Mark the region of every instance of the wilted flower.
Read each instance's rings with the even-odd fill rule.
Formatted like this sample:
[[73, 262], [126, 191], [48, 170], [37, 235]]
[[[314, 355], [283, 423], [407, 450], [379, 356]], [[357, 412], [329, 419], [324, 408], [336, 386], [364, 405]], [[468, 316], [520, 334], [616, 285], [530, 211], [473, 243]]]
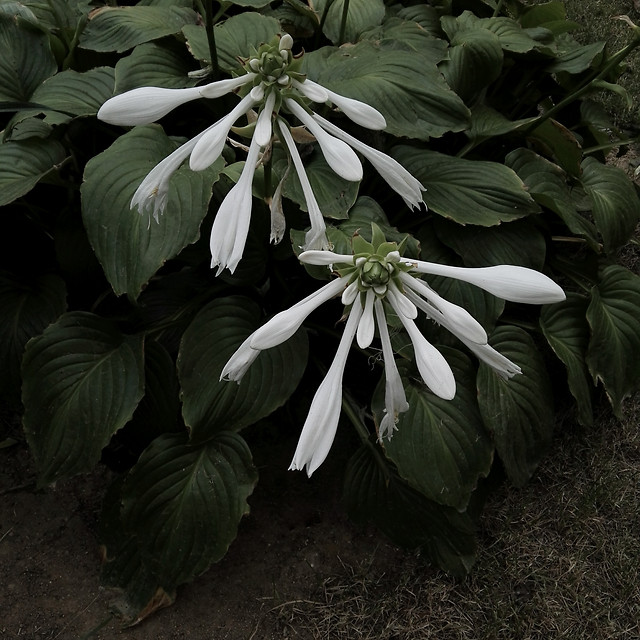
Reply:
[[[293, 39], [287, 33], [262, 46], [246, 61], [239, 77], [218, 81], [199, 87], [180, 89], [144, 87], [113, 97], [102, 105], [98, 113], [99, 118], [112, 124], [137, 125], [154, 122], [181, 104], [200, 98], [216, 98], [236, 90], [242, 99], [233, 110], [160, 162], [143, 180], [130, 203], [141, 212], [149, 210], [157, 221], [166, 206], [170, 177], [188, 157], [191, 170], [204, 170], [220, 157], [230, 131], [237, 120], [254, 109], [257, 113], [245, 167], [237, 185], [230, 190], [220, 207], [211, 233], [212, 267], [218, 267], [218, 274], [227, 266], [233, 273], [242, 255], [250, 222], [252, 201], [251, 186], [255, 169], [262, 160], [261, 151], [268, 149], [274, 135], [281, 141], [299, 177], [310, 217], [311, 229], [307, 234], [304, 249], [325, 249], [329, 247], [324, 221], [291, 134], [286, 114], [295, 116], [315, 138], [329, 166], [339, 175], [350, 182], [362, 180], [363, 170], [355, 149], [368, 159], [392, 188], [398, 192], [410, 207], [420, 207], [422, 185], [395, 160], [359, 141], [310, 110], [309, 102], [331, 103], [357, 124], [375, 130], [385, 129], [385, 118], [374, 108], [362, 102], [337, 94], [310, 80], [300, 72], [301, 56], [295, 57], [291, 51]], [[282, 238], [284, 229], [281, 200], [283, 178], [271, 199], [272, 219], [271, 240], [278, 241]]]
[[474, 284], [505, 300], [538, 304], [559, 302], [566, 298], [562, 289], [545, 275], [524, 267], [504, 265], [474, 269], [442, 265], [402, 257], [402, 245], [387, 241], [380, 229], [373, 223], [371, 243], [357, 235], [352, 239], [353, 255], [336, 254], [330, 251], [309, 250], [300, 254], [299, 259], [306, 264], [332, 266], [339, 276], [291, 308], [279, 313], [245, 340], [224, 367], [221, 377], [238, 382], [261, 351], [282, 343], [293, 335], [312, 311], [338, 294], [346, 308], [347, 321], [334, 361], [314, 397], [291, 466], [292, 470], [306, 468], [309, 475], [323, 462], [334, 439], [341, 408], [343, 374], [348, 352], [355, 336], [360, 348], [369, 348], [378, 330], [385, 368], [385, 401], [384, 416], [378, 428], [378, 438], [391, 438], [400, 413], [407, 411], [409, 407], [394, 356], [388, 329], [386, 313], [390, 308], [399, 319], [412, 342], [417, 367], [423, 381], [435, 395], [448, 400], [455, 396], [456, 384], [452, 370], [443, 356], [421, 333], [414, 322], [419, 310], [454, 334], [477, 356], [506, 379], [521, 372], [520, 367], [488, 345], [486, 331], [466, 310], [442, 298], [419, 276], [423, 273], [447, 276]]

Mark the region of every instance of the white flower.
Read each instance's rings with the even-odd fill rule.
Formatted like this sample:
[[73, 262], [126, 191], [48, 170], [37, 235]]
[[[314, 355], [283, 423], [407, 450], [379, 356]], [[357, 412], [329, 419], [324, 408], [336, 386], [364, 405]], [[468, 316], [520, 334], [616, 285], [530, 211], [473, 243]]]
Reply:
[[[309, 476], [325, 459], [335, 436], [340, 414], [343, 375], [348, 352], [355, 336], [359, 348], [366, 349], [372, 344], [377, 326], [382, 349], [385, 372], [385, 396], [383, 416], [378, 427], [378, 438], [391, 438], [400, 414], [409, 409], [402, 382], [394, 357], [387, 324], [385, 304], [391, 308], [402, 324], [413, 345], [416, 365], [424, 383], [436, 396], [449, 400], [455, 396], [456, 382], [450, 366], [440, 352], [422, 335], [414, 321], [419, 310], [454, 334], [479, 358], [506, 379], [522, 372], [517, 365], [488, 345], [486, 331], [466, 310], [443, 299], [419, 277], [421, 273], [436, 273], [464, 279], [513, 301], [556, 302], [564, 298], [564, 292], [551, 280], [542, 274], [526, 268], [506, 265], [477, 269], [467, 269], [401, 258], [396, 243], [387, 242], [378, 226], [372, 223], [372, 243], [357, 235], [352, 240], [354, 255], [340, 254], [325, 250], [308, 250], [298, 256], [304, 264], [336, 266], [340, 276], [289, 309], [281, 312], [247, 338], [223, 369], [221, 377], [239, 381], [260, 351], [279, 345], [293, 335], [312, 311], [328, 300], [339, 295], [347, 308], [345, 329], [332, 364], [314, 397], [290, 469], [307, 469]], [[491, 274], [496, 274], [496, 282], [488, 281]]]
[[[98, 113], [99, 118], [112, 124], [133, 126], [154, 122], [178, 106], [199, 98], [214, 99], [231, 92], [237, 92], [243, 97], [231, 111], [162, 161], [147, 175], [132, 198], [131, 207], [137, 207], [140, 212], [151, 211], [156, 222], [167, 205], [170, 177], [188, 157], [191, 170], [198, 171], [206, 169], [221, 156], [230, 131], [238, 119], [255, 109], [258, 113], [249, 147], [254, 150], [251, 160], [247, 159], [241, 188], [233, 189], [221, 205], [214, 227], [216, 235], [233, 228], [234, 233], [228, 236], [212, 238], [212, 265], [218, 267], [218, 273], [225, 268], [236, 269], [247, 235], [245, 226], [250, 220], [251, 198], [248, 182], [255, 170], [256, 152], [269, 147], [275, 133], [286, 148], [300, 179], [311, 221], [311, 228], [305, 239], [304, 249], [323, 249], [328, 247], [324, 221], [289, 130], [291, 125], [284, 118], [286, 113], [294, 116], [313, 134], [329, 166], [345, 180], [360, 181], [363, 175], [361, 163], [354, 148], [368, 158], [385, 179], [405, 200], [409, 206], [418, 206], [422, 186], [392, 158], [356, 140], [307, 109], [309, 102], [332, 103], [354, 122], [370, 129], [379, 130], [387, 126], [384, 117], [374, 108], [362, 102], [333, 92], [310, 80], [300, 72], [301, 56], [293, 56], [291, 50], [293, 39], [287, 34], [260, 47], [244, 64], [243, 74], [238, 77], [210, 83], [201, 87], [174, 89], [144, 87], [113, 97], [103, 104]], [[281, 202], [284, 177], [270, 199], [272, 218], [271, 241], [278, 241], [283, 237], [285, 221]], [[239, 207], [237, 221], [233, 223], [231, 211], [232, 206]]]

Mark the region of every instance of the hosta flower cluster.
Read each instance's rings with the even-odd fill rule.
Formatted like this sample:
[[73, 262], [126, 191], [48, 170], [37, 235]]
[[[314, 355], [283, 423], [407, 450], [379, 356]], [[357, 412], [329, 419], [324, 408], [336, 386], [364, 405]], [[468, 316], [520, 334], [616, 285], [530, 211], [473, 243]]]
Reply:
[[521, 372], [520, 367], [488, 345], [486, 331], [466, 310], [445, 300], [420, 278], [420, 274], [440, 275], [471, 283], [505, 300], [535, 304], [559, 302], [566, 298], [562, 289], [545, 275], [527, 268], [505, 265], [474, 269], [455, 267], [402, 258], [399, 245], [388, 241], [375, 223], [372, 227], [372, 241], [368, 242], [358, 235], [353, 238], [353, 255], [342, 255], [327, 251], [307, 251], [298, 256], [301, 262], [312, 265], [326, 265], [335, 269], [339, 277], [287, 310], [280, 313], [246, 339], [222, 371], [222, 376], [239, 382], [260, 352], [282, 343], [295, 333], [310, 313], [326, 301], [339, 295], [346, 308], [346, 325], [331, 367], [314, 397], [291, 465], [292, 469], [306, 469], [310, 476], [325, 459], [334, 439], [341, 410], [342, 382], [347, 356], [354, 338], [360, 348], [368, 348], [372, 343], [377, 329], [382, 348], [385, 370], [385, 414], [379, 426], [378, 438], [392, 437], [399, 414], [408, 410], [409, 406], [393, 353], [386, 314], [391, 311], [399, 318], [413, 345], [416, 365], [423, 381], [434, 394], [448, 401], [455, 396], [456, 384], [453, 372], [444, 357], [421, 333], [414, 322], [420, 309], [429, 318], [451, 332], [479, 358], [493, 368], [500, 376], [508, 378]]
[[[214, 99], [236, 90], [242, 99], [230, 112], [160, 162], [141, 183], [130, 204], [142, 211], [151, 210], [156, 221], [166, 206], [171, 176], [188, 157], [190, 168], [195, 171], [206, 169], [220, 157], [231, 129], [241, 116], [257, 112], [252, 121], [253, 132], [242, 173], [219, 207], [211, 233], [212, 267], [234, 271], [242, 257], [251, 220], [253, 179], [256, 168], [268, 156], [274, 133], [286, 150], [300, 181], [306, 202], [311, 227], [305, 238], [304, 249], [329, 249], [324, 220], [291, 131], [291, 115], [304, 125], [316, 140], [329, 166], [345, 180], [357, 182], [363, 177], [362, 165], [354, 149], [367, 158], [385, 180], [405, 201], [409, 207], [420, 207], [422, 185], [395, 160], [358, 140], [310, 109], [310, 103], [331, 103], [357, 124], [373, 130], [385, 129], [385, 118], [374, 108], [360, 101], [339, 95], [312, 81], [300, 72], [301, 58], [292, 54], [293, 39], [287, 33], [262, 46], [245, 63], [242, 75], [193, 88], [173, 89], [146, 87], [132, 90], [108, 100], [98, 112], [98, 117], [108, 123], [123, 125], [139, 125], [154, 122], [181, 104], [200, 98]], [[271, 200], [271, 239], [277, 242], [282, 239], [285, 227], [280, 194], [286, 173]]]

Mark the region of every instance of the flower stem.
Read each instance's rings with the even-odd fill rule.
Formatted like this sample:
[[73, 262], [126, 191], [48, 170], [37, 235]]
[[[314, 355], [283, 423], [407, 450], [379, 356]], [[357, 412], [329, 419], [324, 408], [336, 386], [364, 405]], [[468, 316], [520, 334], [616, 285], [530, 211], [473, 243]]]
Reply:
[[339, 43], [342, 44], [344, 43], [345, 32], [346, 30], [346, 25], [349, 9], [349, 0], [343, 0], [343, 3], [341, 20], [339, 36]]
[[214, 81], [219, 79], [220, 74], [215, 37], [213, 11], [213, 0], [204, 0], [205, 28], [207, 36], [212, 68], [212, 77]]
[[494, 17], [498, 16], [501, 10], [503, 3], [504, 0], [498, 0], [497, 6], [496, 7], [493, 13], [493, 17]]

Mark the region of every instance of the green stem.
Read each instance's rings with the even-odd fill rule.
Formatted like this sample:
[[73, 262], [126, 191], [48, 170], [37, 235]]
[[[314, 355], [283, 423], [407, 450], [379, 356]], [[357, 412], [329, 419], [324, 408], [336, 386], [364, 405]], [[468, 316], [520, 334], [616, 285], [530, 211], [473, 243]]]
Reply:
[[582, 150], [583, 155], [588, 155], [600, 151], [604, 151], [612, 149], [618, 147], [631, 145], [639, 142], [638, 138], [631, 138], [631, 139], [615, 141], [609, 143], [591, 147]]
[[343, 4], [341, 20], [339, 36], [339, 43], [342, 44], [344, 43], [345, 32], [346, 30], [346, 25], [349, 9], [349, 0], [343, 0]]
[[214, 25], [213, 6], [213, 0], [204, 0], [205, 28], [207, 36], [212, 68], [212, 77], [214, 81], [219, 79], [220, 74], [215, 37]]
[[538, 117], [524, 132], [525, 137], [547, 120], [553, 117], [569, 105], [580, 98], [591, 90], [593, 83], [605, 76], [617, 65], [629, 55], [634, 49], [640, 45], [640, 37], [636, 37], [631, 43], [614, 55], [604, 68], [591, 77], [578, 89]]
[[501, 10], [504, 0], [498, 0], [497, 6], [496, 7], [493, 13], [493, 17], [494, 17], [498, 16]]
[[318, 45], [320, 36], [327, 18], [328, 13], [335, 0], [328, 0], [325, 6], [319, 23], [318, 30], [316, 34], [316, 46]]

